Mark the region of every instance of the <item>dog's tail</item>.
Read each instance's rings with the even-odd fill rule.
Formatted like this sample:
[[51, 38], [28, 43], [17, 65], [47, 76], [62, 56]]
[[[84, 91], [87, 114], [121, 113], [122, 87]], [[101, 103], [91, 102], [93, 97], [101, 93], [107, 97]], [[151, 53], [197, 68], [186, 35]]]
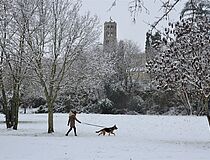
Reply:
[[98, 130], [100, 131], [96, 131], [96, 133], [98, 133], [102, 130]]

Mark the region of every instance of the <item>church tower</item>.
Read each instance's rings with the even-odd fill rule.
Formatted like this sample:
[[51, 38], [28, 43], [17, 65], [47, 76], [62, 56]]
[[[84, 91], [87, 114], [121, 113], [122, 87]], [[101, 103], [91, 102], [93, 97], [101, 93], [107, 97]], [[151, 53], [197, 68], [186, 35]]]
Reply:
[[117, 23], [113, 21], [112, 21], [111, 17], [109, 22], [105, 22], [104, 25], [104, 43], [103, 41], [104, 52], [111, 52], [116, 51], [117, 47]]

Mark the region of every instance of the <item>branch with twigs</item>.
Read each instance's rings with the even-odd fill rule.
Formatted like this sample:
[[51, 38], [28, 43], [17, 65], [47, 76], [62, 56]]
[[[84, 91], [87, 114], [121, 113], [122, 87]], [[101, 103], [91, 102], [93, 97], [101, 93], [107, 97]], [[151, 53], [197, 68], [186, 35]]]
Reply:
[[152, 25], [151, 26], [153, 31], [154, 27], [155, 29], [156, 27], [163, 19], [169, 15], [169, 14], [175, 7], [178, 3], [179, 1], [180, 3], [180, 0], [176, 0], [172, 5], [169, 5], [169, 0], [167, 2], [163, 2], [162, 8], [165, 8], [166, 10], [164, 14]]
[[[130, 11], [133, 23], [134, 22], [136, 22], [136, 18], [138, 15], [138, 13], [142, 12], [143, 8], [149, 15], [149, 9], [144, 5], [144, 1], [142, 0], [130, 0], [129, 3], [129, 5], [128, 10]], [[151, 26], [153, 30], [165, 17], [167, 17], [168, 16], [170, 12], [174, 9], [178, 2], [182, 1], [180, 0], [175, 0], [175, 2], [171, 4], [170, 5], [170, 0], [166, 0], [165, 2], [161, 0], [158, 0], [162, 2], [161, 10], [163, 7], [165, 10], [163, 15]], [[109, 11], [114, 7], [117, 5], [117, 0], [114, 0], [111, 6], [107, 11]], [[154, 0], [155, 3], [156, 0]]]

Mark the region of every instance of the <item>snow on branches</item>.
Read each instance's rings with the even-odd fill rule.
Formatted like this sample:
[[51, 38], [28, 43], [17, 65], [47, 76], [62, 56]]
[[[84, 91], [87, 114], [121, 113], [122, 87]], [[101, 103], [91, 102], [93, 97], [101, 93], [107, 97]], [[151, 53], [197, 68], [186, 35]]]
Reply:
[[194, 90], [199, 93], [204, 97], [208, 98], [210, 94], [210, 31], [210, 20], [206, 17], [193, 17], [195, 18], [184, 19], [178, 22], [174, 23], [169, 23], [169, 27], [165, 29], [165, 36], [161, 39], [161, 43], [155, 48], [157, 53], [154, 59], [149, 61], [147, 65], [149, 71], [153, 78], [153, 82], [160, 88], [169, 89], [173, 89], [186, 92]]

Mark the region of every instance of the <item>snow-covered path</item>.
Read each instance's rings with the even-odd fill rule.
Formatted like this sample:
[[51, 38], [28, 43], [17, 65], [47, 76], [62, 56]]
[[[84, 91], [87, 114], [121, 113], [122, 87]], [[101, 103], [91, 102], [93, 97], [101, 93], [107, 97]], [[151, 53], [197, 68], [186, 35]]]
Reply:
[[64, 134], [68, 129], [67, 124], [68, 114], [55, 114], [54, 118], [55, 126], [55, 133], [50, 135], [46, 133], [47, 129], [47, 114], [21, 114], [19, 128], [17, 131], [5, 129], [5, 124], [1, 123], [4, 119], [3, 115], [0, 115], [0, 160], [111, 160], [192, 160], [208, 160], [210, 156], [210, 133], [207, 122], [205, 117], [170, 116], [156, 116], [126, 115], [109, 115], [87, 114], [79, 114], [77, 118], [84, 122], [91, 123], [100, 125], [111, 126], [115, 124], [120, 128], [116, 132], [116, 136], [98, 136], [95, 133], [99, 128], [77, 123], [78, 137], [74, 137], [72, 132], [67, 138]]

